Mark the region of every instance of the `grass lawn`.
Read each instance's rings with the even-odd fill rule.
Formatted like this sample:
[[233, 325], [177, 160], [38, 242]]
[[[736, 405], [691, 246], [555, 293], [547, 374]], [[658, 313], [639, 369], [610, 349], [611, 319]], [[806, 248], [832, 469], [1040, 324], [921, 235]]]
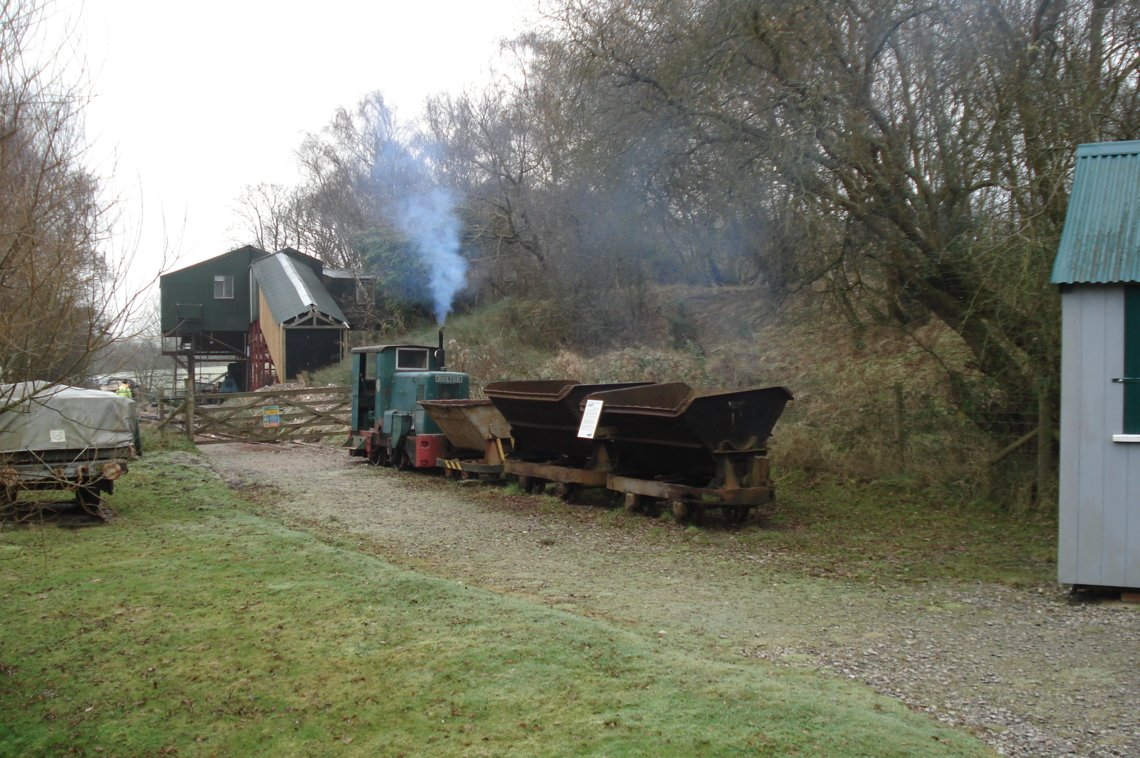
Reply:
[[806, 486], [796, 482], [780, 490], [780, 502], [766, 528], [749, 536], [783, 552], [785, 566], [810, 574], [859, 581], [934, 581], [993, 582], [1014, 586], [1056, 586], [1057, 521], [1054, 514], [1008, 514], [983, 505], [971, 506], [953, 502], [940, 505], [932, 496], [884, 481], [850, 486], [835, 482]]
[[0, 546], [0, 755], [96, 754], [107, 755], [583, 755], [600, 756], [803, 755], [989, 755], [985, 746], [857, 685], [757, 662], [735, 665], [694, 658], [613, 626], [392, 567], [376, 558], [285, 527], [240, 500], [189, 452], [168, 451], [147, 455], [121, 482], [112, 503], [120, 517], [113, 524], [72, 530], [53, 526], [4, 527]]

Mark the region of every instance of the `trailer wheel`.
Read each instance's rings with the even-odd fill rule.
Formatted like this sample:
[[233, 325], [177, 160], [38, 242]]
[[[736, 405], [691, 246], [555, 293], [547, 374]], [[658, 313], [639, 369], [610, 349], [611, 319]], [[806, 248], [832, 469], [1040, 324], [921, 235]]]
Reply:
[[85, 511], [94, 515], [97, 515], [102, 504], [101, 494], [98, 488], [94, 486], [79, 486], [75, 492], [75, 498], [78, 505]]

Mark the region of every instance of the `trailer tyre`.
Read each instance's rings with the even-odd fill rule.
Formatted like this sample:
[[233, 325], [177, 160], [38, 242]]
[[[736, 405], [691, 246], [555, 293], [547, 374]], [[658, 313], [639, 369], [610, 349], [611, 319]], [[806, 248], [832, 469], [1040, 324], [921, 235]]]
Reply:
[[75, 495], [78, 505], [83, 509], [91, 513], [97, 513], [102, 503], [101, 493], [97, 487], [93, 486], [81, 486], [76, 489]]

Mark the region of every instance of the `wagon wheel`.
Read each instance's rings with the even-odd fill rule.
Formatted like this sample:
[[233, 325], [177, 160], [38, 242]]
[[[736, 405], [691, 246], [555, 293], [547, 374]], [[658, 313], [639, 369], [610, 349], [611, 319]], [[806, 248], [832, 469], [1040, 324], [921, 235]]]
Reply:
[[673, 500], [671, 504], [672, 511], [675, 519], [680, 523], [700, 524], [704, 518], [705, 506], [700, 503], [695, 503], [682, 500]]
[[680, 523], [686, 523], [690, 517], [691, 513], [690, 504], [682, 500], [674, 500], [670, 502], [670, 507], [675, 520]]
[[729, 524], [738, 525], [742, 524], [746, 521], [750, 511], [750, 506], [725, 506], [723, 509], [725, 519]]

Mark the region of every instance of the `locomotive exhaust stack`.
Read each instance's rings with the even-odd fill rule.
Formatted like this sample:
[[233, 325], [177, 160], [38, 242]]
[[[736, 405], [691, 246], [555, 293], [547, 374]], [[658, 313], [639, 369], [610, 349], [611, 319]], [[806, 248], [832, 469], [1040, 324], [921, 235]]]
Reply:
[[444, 329], [441, 327], [438, 332], [438, 346], [435, 356], [439, 371], [446, 371], [446, 365], [444, 345]]

